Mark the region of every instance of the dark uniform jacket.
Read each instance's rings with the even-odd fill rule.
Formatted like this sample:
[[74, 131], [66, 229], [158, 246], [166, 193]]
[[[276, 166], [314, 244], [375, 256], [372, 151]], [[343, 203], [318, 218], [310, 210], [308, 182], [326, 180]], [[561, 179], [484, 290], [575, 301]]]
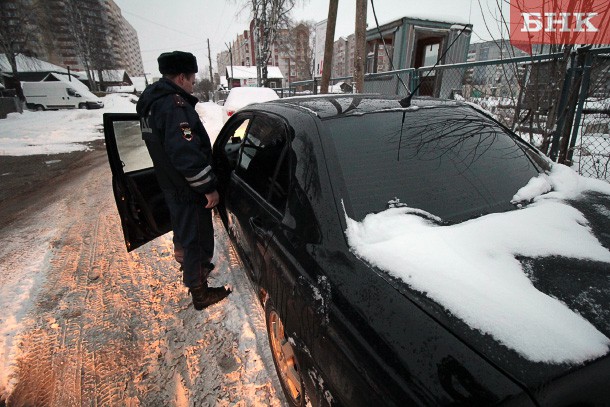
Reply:
[[142, 134], [152, 159], [158, 181], [161, 188], [175, 195], [178, 200], [199, 201], [203, 194], [213, 192], [216, 188], [216, 178], [211, 166], [212, 162], [211, 147], [208, 135], [194, 107], [199, 99], [189, 94], [166, 78], [162, 78], [157, 82], [147, 87], [138, 101], [136, 109], [140, 119]]

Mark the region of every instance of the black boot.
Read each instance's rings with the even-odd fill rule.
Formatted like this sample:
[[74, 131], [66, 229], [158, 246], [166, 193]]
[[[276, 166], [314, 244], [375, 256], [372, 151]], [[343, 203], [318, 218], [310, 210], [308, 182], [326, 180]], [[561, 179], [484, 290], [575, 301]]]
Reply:
[[231, 290], [224, 287], [207, 287], [207, 285], [201, 285], [203, 286], [193, 287], [189, 289], [192, 296], [192, 299], [195, 310], [203, 310], [209, 306], [219, 302], [228, 296], [231, 292]]

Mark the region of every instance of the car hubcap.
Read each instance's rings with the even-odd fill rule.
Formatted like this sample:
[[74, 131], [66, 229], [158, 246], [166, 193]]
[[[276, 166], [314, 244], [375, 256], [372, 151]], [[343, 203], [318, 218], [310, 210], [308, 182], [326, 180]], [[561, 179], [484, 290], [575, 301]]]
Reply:
[[270, 331], [272, 350], [280, 372], [280, 378], [287, 388], [292, 398], [297, 404], [300, 403], [302, 391], [301, 386], [301, 381], [298, 367], [292, 346], [286, 337], [284, 332], [284, 328], [279, 316], [274, 310], [270, 314]]

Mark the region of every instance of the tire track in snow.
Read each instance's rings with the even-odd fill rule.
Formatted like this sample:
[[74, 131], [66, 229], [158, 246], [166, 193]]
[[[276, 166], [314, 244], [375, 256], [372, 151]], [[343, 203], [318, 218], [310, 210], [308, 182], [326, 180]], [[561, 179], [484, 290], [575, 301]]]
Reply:
[[[41, 279], [39, 293], [23, 323], [24, 327], [17, 339], [20, 345], [17, 351], [15, 385], [7, 405], [79, 406], [84, 405], [169, 406], [218, 405], [280, 406], [282, 395], [268, 347], [263, 311], [219, 221], [215, 220], [217, 239], [216, 269], [210, 278], [213, 284], [231, 284], [235, 290], [227, 300], [201, 312], [193, 309], [172, 254], [171, 234], [166, 235], [131, 253], [126, 252], [110, 185], [110, 174], [103, 152], [95, 152], [92, 167], [69, 184], [57, 189], [55, 203], [36, 213], [13, 234], [7, 248], [0, 248], [0, 261], [3, 266], [18, 267], [24, 259], [39, 259], [30, 268], [46, 276]], [[42, 241], [48, 245], [39, 253], [31, 254], [31, 246]]]

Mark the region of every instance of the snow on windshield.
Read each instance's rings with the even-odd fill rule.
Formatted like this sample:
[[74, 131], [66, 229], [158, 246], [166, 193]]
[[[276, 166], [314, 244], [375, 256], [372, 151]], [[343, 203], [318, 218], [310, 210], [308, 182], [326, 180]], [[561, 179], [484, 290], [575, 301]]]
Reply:
[[610, 183], [581, 177], [565, 166], [555, 164], [550, 174], [536, 177], [516, 194], [512, 201], [534, 201], [524, 209], [492, 214], [451, 226], [439, 226], [430, 220], [433, 215], [423, 218], [411, 208], [395, 207], [376, 214], [369, 214], [360, 222], [347, 218], [347, 235], [350, 246], [357, 256], [406, 282], [411, 288], [425, 294], [471, 327], [492, 336], [498, 341], [531, 361], [551, 363], [578, 363], [597, 358], [609, 352], [610, 340], [580, 315], [558, 300], [538, 291], [527, 277], [517, 256], [533, 257], [562, 256], [610, 263], [610, 252], [600, 244], [587, 225], [587, 220], [580, 212], [561, 200], [575, 197], [587, 189], [610, 195]]

